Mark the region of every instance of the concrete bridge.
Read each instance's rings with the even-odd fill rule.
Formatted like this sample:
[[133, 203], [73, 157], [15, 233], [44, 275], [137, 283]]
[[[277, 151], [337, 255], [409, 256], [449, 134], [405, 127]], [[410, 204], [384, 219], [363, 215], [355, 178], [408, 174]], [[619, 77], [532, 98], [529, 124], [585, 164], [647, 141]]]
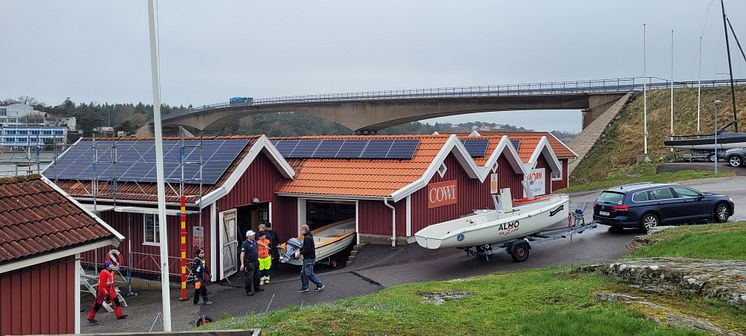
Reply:
[[[189, 126], [203, 131], [218, 130], [237, 123], [240, 118], [259, 113], [286, 112], [305, 113], [329, 120], [349, 128], [358, 133], [373, 133], [388, 127], [408, 122], [444, 116], [493, 111], [579, 109], [583, 111], [583, 129], [629, 92], [642, 91], [644, 83], [651, 89], [669, 88], [670, 83], [664, 80], [648, 77], [627, 78], [486, 86], [451, 87], [445, 88], [381, 91], [264, 98], [239, 103], [231, 102], [213, 104], [166, 115], [162, 118], [164, 127]], [[702, 81], [702, 86], [718, 86], [728, 84], [723, 80]], [[674, 82], [674, 87], [693, 87], [697, 85], [696, 81]], [[152, 134], [152, 124], [140, 130], [140, 134]]]

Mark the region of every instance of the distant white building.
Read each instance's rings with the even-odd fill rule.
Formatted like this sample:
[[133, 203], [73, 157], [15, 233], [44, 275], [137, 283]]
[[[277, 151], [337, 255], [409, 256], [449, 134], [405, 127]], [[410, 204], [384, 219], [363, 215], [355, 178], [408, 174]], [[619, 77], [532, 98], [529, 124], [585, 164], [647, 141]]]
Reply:
[[76, 128], [76, 121], [75, 117], [68, 118], [48, 117], [46, 113], [34, 110], [32, 106], [23, 104], [14, 104], [6, 106], [0, 106], [0, 147], [32, 147], [45, 144], [65, 144], [68, 130], [74, 131]]

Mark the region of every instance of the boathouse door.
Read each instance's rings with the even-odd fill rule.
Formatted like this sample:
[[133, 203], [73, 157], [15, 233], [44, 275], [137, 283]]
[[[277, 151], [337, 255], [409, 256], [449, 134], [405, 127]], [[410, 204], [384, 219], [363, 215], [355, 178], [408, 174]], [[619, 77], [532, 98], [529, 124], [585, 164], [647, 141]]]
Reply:
[[237, 250], [238, 252], [237, 221], [237, 211], [233, 209], [231, 210], [220, 213], [220, 233], [221, 249], [220, 253], [221, 265], [221, 274], [220, 279], [224, 279], [236, 273], [238, 269]]

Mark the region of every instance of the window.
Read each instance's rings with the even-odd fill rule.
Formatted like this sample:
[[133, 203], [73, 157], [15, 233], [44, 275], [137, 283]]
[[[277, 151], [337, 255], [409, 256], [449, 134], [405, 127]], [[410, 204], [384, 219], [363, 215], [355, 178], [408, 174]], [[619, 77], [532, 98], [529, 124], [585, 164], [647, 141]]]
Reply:
[[19, 130], [18, 133], [20, 135], [27, 135], [28, 133], [28, 131], [26, 130]]
[[642, 192], [637, 192], [633, 194], [632, 200], [633, 202], [637, 202], [648, 201], [649, 200], [647, 191], [640, 191]]
[[30, 133], [32, 135], [39, 135], [40, 133], [40, 131], [38, 130], [31, 130]]
[[625, 194], [614, 192], [609, 192], [605, 191], [598, 197], [597, 202], [601, 203], [618, 204], [622, 204], [624, 199]]
[[699, 195], [701, 194], [696, 191], [689, 188], [683, 187], [675, 187], [673, 188], [679, 198], [695, 198], [701, 196]]
[[15, 140], [15, 138], [13, 137], [5, 137], [4, 140], [6, 142], [14, 142]]
[[52, 131], [50, 130], [43, 130], [42, 133], [44, 135], [52, 135]]
[[144, 214], [144, 240], [143, 245], [159, 245], [159, 234], [158, 219], [158, 215], [152, 214]]
[[63, 130], [54, 130], [54, 134], [57, 135], [61, 135], [63, 134]]
[[0, 108], [0, 116], [6, 116], [7, 114], [7, 109], [5, 108]]
[[674, 198], [671, 188], [665, 187], [667, 188], [654, 189], [650, 191], [649, 199], [653, 200], [661, 200], [670, 199]]
[[443, 177], [447, 170], [447, 168], [445, 164], [443, 162], [438, 169], [438, 173], [441, 178]]
[[8, 135], [14, 135], [16, 134], [16, 130], [7, 130], [4, 132]]

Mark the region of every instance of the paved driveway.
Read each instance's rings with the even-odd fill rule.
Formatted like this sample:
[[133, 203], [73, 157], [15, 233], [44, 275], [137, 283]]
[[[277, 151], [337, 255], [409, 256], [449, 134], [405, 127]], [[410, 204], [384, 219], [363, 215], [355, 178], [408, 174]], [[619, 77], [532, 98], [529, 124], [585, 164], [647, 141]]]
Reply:
[[[574, 236], [572, 240], [568, 239], [534, 243], [528, 261], [515, 264], [507, 253], [494, 254], [489, 260], [467, 256], [463, 251], [455, 249], [427, 250], [415, 244], [396, 247], [374, 245], [363, 248], [351, 266], [334, 271], [322, 265], [317, 265], [317, 272], [327, 287], [321, 292], [296, 293], [301, 284], [298, 278], [299, 268], [283, 264], [273, 275], [271, 284], [264, 287], [265, 291], [249, 298], [244, 294], [242, 274], [231, 277], [232, 284], [226, 283], [209, 286], [210, 295], [215, 304], [208, 306], [193, 306], [191, 302], [173, 302], [173, 311], [180, 316], [174, 318], [174, 330], [189, 329], [188, 322], [200, 315], [218, 318], [277, 309], [293, 305], [304, 305], [329, 302], [339, 299], [372, 293], [389, 286], [404, 283], [462, 278], [477, 275], [533, 268], [610, 260], [621, 257], [626, 253], [625, 244], [638, 233], [632, 230], [617, 234], [608, 232], [604, 225], [597, 229]], [[102, 318], [110, 329], [88, 327], [83, 321], [83, 331], [105, 330], [110, 331], [147, 330], [160, 306], [157, 295], [145, 294], [143, 303], [139, 304], [137, 299], [133, 299], [127, 311], [132, 319], [125, 321], [114, 321], [107, 317]], [[703, 191], [726, 193], [734, 199], [736, 204], [736, 213], [732, 220], [746, 220], [746, 176], [683, 182]], [[590, 213], [591, 205], [600, 191], [571, 194], [571, 209], [586, 207], [586, 213]]]

